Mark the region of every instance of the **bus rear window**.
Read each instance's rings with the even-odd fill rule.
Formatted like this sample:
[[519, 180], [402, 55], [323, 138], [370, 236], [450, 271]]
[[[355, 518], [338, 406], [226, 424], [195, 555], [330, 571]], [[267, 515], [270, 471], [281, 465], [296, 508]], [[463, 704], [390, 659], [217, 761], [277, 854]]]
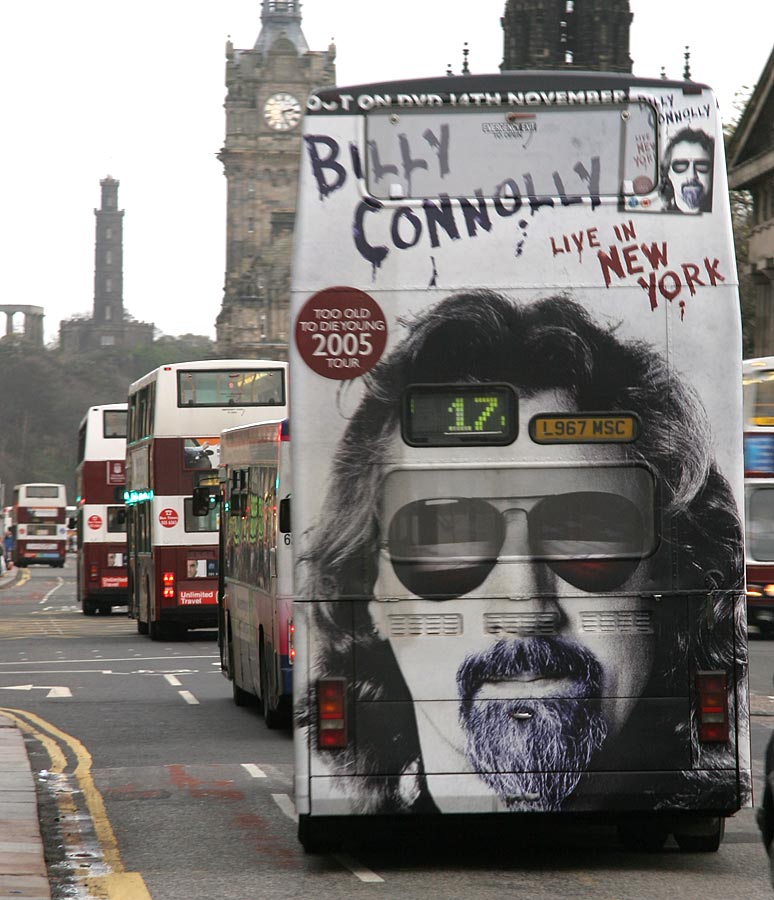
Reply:
[[462, 108], [427, 111], [374, 111], [366, 116], [367, 160], [367, 187], [372, 196], [381, 199], [422, 199], [447, 194], [453, 197], [497, 196], [510, 199], [527, 196], [572, 198], [592, 195], [612, 197], [653, 192], [657, 185], [657, 119], [654, 109], [644, 101], [625, 104], [592, 107], [581, 104], [556, 108]]
[[106, 438], [126, 438], [127, 434], [127, 410], [104, 410], [103, 427], [103, 436]]
[[60, 487], [57, 485], [28, 485], [26, 488], [26, 494], [27, 498], [58, 498], [60, 494]]
[[264, 370], [221, 371], [213, 370], [182, 370], [178, 372], [178, 407], [263, 406], [282, 406], [285, 402], [284, 369], [268, 369]]

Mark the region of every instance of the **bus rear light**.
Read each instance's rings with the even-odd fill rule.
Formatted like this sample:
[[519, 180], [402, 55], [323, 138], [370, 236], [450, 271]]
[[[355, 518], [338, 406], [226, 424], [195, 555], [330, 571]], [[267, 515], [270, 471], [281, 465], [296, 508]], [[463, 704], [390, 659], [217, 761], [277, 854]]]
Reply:
[[174, 572], [163, 572], [162, 579], [163, 586], [162, 595], [164, 599], [174, 599], [175, 595], [175, 577]]
[[729, 726], [727, 688], [727, 677], [724, 671], [699, 671], [696, 677], [696, 683], [698, 702], [698, 736], [700, 741], [706, 743], [726, 743], [729, 738]]
[[97, 564], [93, 563], [89, 565], [89, 580], [98, 580], [98, 568]]
[[330, 678], [317, 680], [317, 720], [318, 748], [323, 749], [332, 749], [346, 747], [346, 690], [344, 678]]
[[748, 585], [746, 592], [747, 597], [755, 598], [759, 598], [763, 596], [763, 591], [761, 587], [757, 585]]
[[763, 590], [764, 595], [769, 596], [769, 597], [774, 596], [774, 584], [767, 584]]
[[288, 656], [289, 664], [293, 665], [295, 661], [295, 649], [294, 645], [295, 629], [292, 618], [288, 622]]

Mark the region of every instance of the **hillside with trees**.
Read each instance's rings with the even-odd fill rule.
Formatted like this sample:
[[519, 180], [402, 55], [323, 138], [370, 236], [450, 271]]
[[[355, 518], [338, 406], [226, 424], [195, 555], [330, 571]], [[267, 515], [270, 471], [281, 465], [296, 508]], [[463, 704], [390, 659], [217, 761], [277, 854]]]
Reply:
[[33, 481], [64, 483], [67, 487], [68, 502], [74, 502], [78, 425], [90, 405], [125, 402], [130, 383], [154, 368], [167, 363], [198, 359], [217, 358], [212, 341], [198, 336], [161, 339], [150, 345], [133, 350], [108, 348], [76, 355], [64, 355], [59, 350], [33, 347], [18, 336], [9, 336], [0, 341], [0, 483], [5, 484], [5, 504], [10, 505], [13, 485]]

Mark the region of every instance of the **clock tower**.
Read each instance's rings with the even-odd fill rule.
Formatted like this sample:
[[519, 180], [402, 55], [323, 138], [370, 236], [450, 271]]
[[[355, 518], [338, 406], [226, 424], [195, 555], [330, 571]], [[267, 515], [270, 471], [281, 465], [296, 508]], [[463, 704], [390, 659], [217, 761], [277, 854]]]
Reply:
[[253, 49], [236, 50], [230, 41], [226, 44], [226, 141], [218, 156], [224, 167], [227, 186], [226, 265], [223, 305], [216, 321], [217, 353], [234, 357], [286, 358], [289, 327], [288, 313], [293, 230], [301, 149], [300, 124], [308, 95], [318, 87], [335, 84], [335, 48], [332, 43], [326, 51], [310, 51], [301, 28], [301, 0], [262, 0], [261, 29]]

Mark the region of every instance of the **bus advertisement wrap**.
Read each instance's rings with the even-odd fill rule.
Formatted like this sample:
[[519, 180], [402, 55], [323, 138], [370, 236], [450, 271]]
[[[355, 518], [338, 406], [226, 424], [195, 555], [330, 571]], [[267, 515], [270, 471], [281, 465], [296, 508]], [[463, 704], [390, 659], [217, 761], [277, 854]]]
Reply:
[[[292, 288], [293, 454], [294, 477], [296, 780], [300, 838], [308, 850], [327, 845], [351, 821], [374, 815], [596, 813], [613, 822], [640, 815], [642, 830], [671, 833], [687, 848], [691, 836], [667, 816], [692, 813], [718, 846], [723, 817], [751, 803], [742, 513], [741, 327], [720, 123], [710, 88], [667, 81], [549, 72], [487, 76], [321, 91], [306, 118]], [[595, 104], [546, 103], [570, 85], [611, 97]], [[520, 81], [543, 84], [528, 109], [510, 99], [525, 94]], [[438, 95], [439, 103], [401, 104], [396, 98]], [[720, 703], [717, 721], [708, 713], [710, 693]]]

